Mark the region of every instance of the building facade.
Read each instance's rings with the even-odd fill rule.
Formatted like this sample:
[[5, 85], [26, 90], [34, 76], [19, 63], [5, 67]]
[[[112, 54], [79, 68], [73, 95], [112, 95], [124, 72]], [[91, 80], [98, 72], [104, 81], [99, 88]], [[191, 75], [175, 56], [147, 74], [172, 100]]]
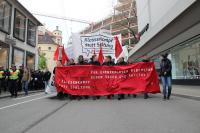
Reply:
[[[109, 16], [106, 18], [100, 21], [93, 24], [92, 24], [81, 32], [81, 34], [89, 34], [98, 32], [102, 30], [104, 30], [111, 31], [109, 32], [113, 35], [117, 35], [121, 34], [122, 38], [122, 45], [126, 45], [129, 49], [130, 48], [134, 47], [136, 43], [136, 39], [135, 38], [131, 31], [135, 32], [136, 34], [138, 31], [137, 23], [136, 8], [136, 4], [135, 0], [118, 0], [117, 6], [116, 4], [113, 10], [115, 10], [114, 11], [111, 16]], [[131, 30], [132, 31], [128, 30], [131, 29]]]
[[54, 61], [54, 54], [58, 46], [62, 44], [62, 33], [58, 28], [58, 26], [53, 32], [49, 31], [43, 26], [41, 27], [39, 27], [38, 34], [38, 44], [39, 54], [43, 54], [44, 53], [45, 55], [47, 66], [48, 69], [52, 72], [54, 68], [56, 65], [56, 61]]
[[0, 66], [4, 66], [4, 68], [8, 68], [13, 64], [17, 66], [18, 67], [22, 65], [28, 66], [29, 68], [33, 69], [37, 69], [37, 56], [38, 56], [36, 44], [37, 44], [37, 27], [42, 24], [25, 8], [25, 7], [16, 0], [0, 0]]
[[145, 32], [143, 36], [141, 36], [140, 42], [131, 50], [129, 54], [129, 58], [133, 61], [139, 60], [141, 56], [147, 55], [151, 57], [155, 61], [157, 70], [159, 69], [160, 55], [164, 53], [169, 53], [169, 57], [172, 62], [172, 74], [173, 82], [177, 84], [181, 84], [200, 85], [200, 14], [200, 1], [196, 0], [152, 0], [136, 0], [138, 21], [138, 28], [140, 32], [148, 23], [149, 27], [148, 32]]

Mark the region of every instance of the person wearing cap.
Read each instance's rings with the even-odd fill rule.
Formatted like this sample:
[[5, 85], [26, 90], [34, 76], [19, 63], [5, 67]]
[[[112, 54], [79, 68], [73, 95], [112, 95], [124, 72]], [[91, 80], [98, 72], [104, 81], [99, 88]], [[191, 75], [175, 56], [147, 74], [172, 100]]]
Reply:
[[172, 72], [172, 66], [171, 61], [167, 58], [168, 56], [167, 52], [166, 54], [164, 54], [162, 55], [162, 59], [160, 65], [160, 74], [162, 82], [163, 88], [163, 100], [169, 99], [167, 100], [171, 99], [170, 98], [172, 87], [171, 78], [172, 80], [172, 75], [171, 70]]
[[5, 74], [5, 72], [3, 66], [0, 66], [0, 93], [1, 95], [1, 90], [4, 86]]
[[11, 69], [10, 69], [8, 73], [9, 77], [9, 87], [11, 95], [11, 97], [15, 97], [13, 96], [17, 97], [18, 86], [19, 74], [20, 73], [19, 70], [16, 69], [16, 66], [13, 65]]

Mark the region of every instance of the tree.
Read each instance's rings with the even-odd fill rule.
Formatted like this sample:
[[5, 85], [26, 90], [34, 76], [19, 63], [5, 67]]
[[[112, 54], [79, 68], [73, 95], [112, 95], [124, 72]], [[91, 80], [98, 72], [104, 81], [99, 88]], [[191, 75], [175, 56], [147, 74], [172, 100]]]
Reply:
[[39, 56], [39, 64], [38, 62], [39, 66], [39, 69], [43, 70], [47, 68], [46, 58], [45, 57], [45, 53], [41, 53]]

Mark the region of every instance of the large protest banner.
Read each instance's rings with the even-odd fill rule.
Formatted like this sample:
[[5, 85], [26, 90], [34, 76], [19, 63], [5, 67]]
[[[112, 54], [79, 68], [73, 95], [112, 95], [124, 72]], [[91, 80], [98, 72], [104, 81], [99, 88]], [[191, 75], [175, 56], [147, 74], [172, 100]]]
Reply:
[[137, 63], [132, 65], [124, 66], [94, 66], [90, 65], [86, 66], [79, 66], [57, 67], [56, 70], [55, 79], [55, 83], [57, 90], [57, 92], [62, 92], [67, 93], [73, 95], [88, 95], [92, 96], [97, 95], [122, 94], [134, 94], [147, 92], [150, 93], [159, 93], [160, 91], [159, 82], [157, 74], [154, 65], [154, 63]]

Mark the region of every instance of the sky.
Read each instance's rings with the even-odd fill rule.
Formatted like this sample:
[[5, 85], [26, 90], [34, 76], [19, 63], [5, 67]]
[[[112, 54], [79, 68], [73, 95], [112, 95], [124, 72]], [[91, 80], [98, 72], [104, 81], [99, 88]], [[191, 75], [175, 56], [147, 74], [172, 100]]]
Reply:
[[[57, 16], [61, 16], [79, 19], [84, 20], [86, 20], [90, 22], [96, 22], [112, 14], [113, 10], [113, 5], [117, 4], [116, 3], [116, 0], [17, 0], [20, 2], [27, 8], [30, 12]], [[80, 31], [89, 26], [88, 24], [82, 24], [75, 22], [67, 21], [56, 19], [38, 16], [35, 17], [38, 18], [40, 22], [44, 24], [47, 29], [51, 31], [55, 30], [56, 26], [59, 26], [59, 28], [63, 33], [63, 44], [67, 44], [69, 36], [72, 34], [70, 33], [75, 33]]]

